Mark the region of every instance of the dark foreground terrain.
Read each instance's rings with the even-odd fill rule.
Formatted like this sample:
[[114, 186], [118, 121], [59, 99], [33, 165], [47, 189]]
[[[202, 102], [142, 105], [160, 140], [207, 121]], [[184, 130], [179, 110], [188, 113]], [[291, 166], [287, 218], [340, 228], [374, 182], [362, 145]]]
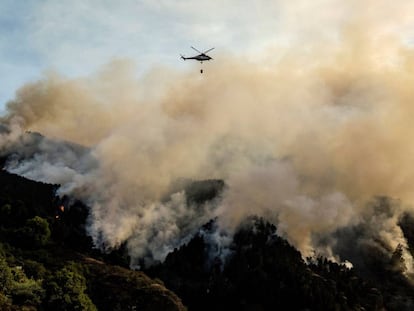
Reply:
[[[275, 226], [260, 218], [252, 217], [246, 220], [226, 247], [226, 257], [220, 246], [214, 242], [217, 232], [216, 220], [210, 221], [186, 244], [170, 253], [164, 262], [135, 271], [128, 269], [129, 261], [125, 246], [106, 254], [94, 248], [84, 229], [89, 209], [80, 202], [54, 196], [57, 186], [30, 181], [2, 170], [0, 174], [0, 310], [187, 310], [211, 310], [413, 310], [414, 291], [404, 274], [407, 268], [402, 256], [401, 247], [396, 249], [388, 259], [372, 256], [366, 258], [365, 270], [351, 269], [320, 257], [304, 260], [299, 252], [286, 241], [277, 235]], [[218, 195], [224, 186], [222, 181], [194, 182], [185, 189], [189, 200], [193, 204], [201, 203]], [[401, 227], [411, 246], [414, 241], [414, 218], [406, 214], [401, 220]], [[376, 202], [383, 207], [390, 202], [383, 198]]]
[[[110, 254], [103, 254], [93, 248], [90, 239], [86, 236], [84, 228], [88, 210], [79, 202], [68, 203], [55, 197], [56, 186], [30, 181], [0, 170], [0, 310], [151, 310], [185, 310], [181, 300], [158, 280], [151, 279], [142, 272], [131, 270], [118, 265], [125, 265], [126, 258], [114, 252]], [[112, 266], [111, 262], [119, 264]], [[66, 205], [65, 209], [60, 208]]]

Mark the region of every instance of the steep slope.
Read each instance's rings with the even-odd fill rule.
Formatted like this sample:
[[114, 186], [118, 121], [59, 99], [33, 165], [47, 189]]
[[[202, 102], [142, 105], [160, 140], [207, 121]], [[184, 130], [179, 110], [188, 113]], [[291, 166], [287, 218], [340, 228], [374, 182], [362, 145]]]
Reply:
[[384, 306], [381, 292], [371, 284], [358, 277], [353, 271], [344, 266], [320, 258], [309, 264], [304, 263], [300, 253], [287, 242], [276, 234], [276, 227], [256, 217], [251, 217], [237, 231], [229, 248], [230, 253], [224, 262], [219, 256], [211, 257], [211, 249], [215, 246], [207, 242], [209, 233], [214, 231], [214, 222], [207, 224], [200, 234], [193, 238], [189, 243], [169, 254], [164, 263], [147, 270], [151, 276], [160, 278], [181, 297], [190, 310], [327, 310], [382, 310]]
[[117, 266], [112, 266], [90, 258], [86, 258], [82, 261], [87, 270], [86, 275], [91, 298], [98, 310], [117, 310], [121, 311], [126, 310], [143, 310], [154, 311], [175, 310], [180, 311], [185, 309], [182, 304], [180, 299], [173, 293], [165, 288], [164, 284], [160, 281], [155, 281], [151, 279], [142, 272], [131, 270]]
[[[219, 232], [215, 220], [208, 223], [186, 244], [170, 253], [164, 262], [147, 268], [145, 272], [158, 280], [152, 280], [143, 273], [127, 269], [130, 263], [126, 242], [117, 249], [105, 252], [95, 249], [91, 238], [86, 234], [89, 209], [83, 203], [67, 197], [55, 197], [58, 186], [28, 180], [2, 170], [0, 176], [0, 264], [4, 272], [1, 277], [0, 309], [23, 307], [47, 310], [79, 308], [87, 310], [125, 310], [137, 308], [141, 310], [184, 310], [183, 305], [178, 297], [164, 287], [163, 283], [181, 297], [190, 310], [272, 310], [276, 308], [294, 310], [411, 310], [414, 306], [414, 289], [406, 275], [408, 262], [404, 262], [402, 245], [378, 257], [378, 250], [362, 243], [355, 245], [355, 239], [348, 238], [340, 244], [347, 252], [336, 251], [355, 256], [346, 258], [355, 263], [355, 270], [320, 257], [304, 260], [298, 251], [277, 234], [277, 228], [263, 219], [253, 217], [246, 220], [234, 236], [226, 236], [224, 245], [214, 244]], [[51, 156], [63, 148], [70, 161], [65, 164], [77, 165], [77, 158], [90, 156], [87, 148], [66, 142], [52, 142], [39, 134], [27, 133], [6, 150], [0, 150], [0, 163], [10, 168], [23, 159], [36, 166], [45, 159], [59, 164], [59, 158]], [[171, 191], [185, 193], [185, 203], [194, 207], [194, 213], [207, 202], [216, 200], [228, 186], [221, 180], [206, 180], [198, 181], [182, 179], [172, 186]], [[375, 227], [375, 221], [342, 228], [332, 235], [339, 240], [342, 236], [359, 238]], [[408, 241], [409, 250], [414, 253], [413, 215], [407, 214], [401, 218], [399, 225]], [[389, 211], [392, 200], [384, 197], [376, 201], [384, 214]]]
[[0, 310], [7, 310], [72, 310], [76, 309], [87, 310], [185, 310], [179, 298], [160, 283], [149, 278], [143, 273], [111, 265], [89, 257], [94, 256], [101, 259], [118, 257], [112, 254], [103, 254], [94, 249], [84, 230], [87, 213], [86, 207], [79, 202], [71, 202], [66, 199], [60, 199], [55, 196], [56, 186], [28, 180], [1, 170], [0, 175], [0, 264], [1, 268], [0, 279]]

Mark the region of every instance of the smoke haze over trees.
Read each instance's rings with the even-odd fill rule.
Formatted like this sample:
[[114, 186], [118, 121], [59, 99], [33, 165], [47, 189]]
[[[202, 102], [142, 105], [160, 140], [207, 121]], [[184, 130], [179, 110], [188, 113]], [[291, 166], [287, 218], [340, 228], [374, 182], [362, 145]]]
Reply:
[[[144, 267], [145, 263], [141, 262], [147, 273], [160, 279], [151, 280], [142, 273], [112, 266], [107, 263], [129, 266], [128, 255], [123, 248], [105, 254], [94, 248], [85, 228], [88, 208], [79, 202], [54, 197], [56, 186], [34, 182], [2, 171], [0, 175], [0, 214], [0, 247], [0, 305], [3, 310], [17, 310], [24, 308], [43, 310], [70, 310], [78, 308], [85, 310], [123, 310], [135, 307], [144, 310], [184, 310], [180, 300], [165, 288], [163, 284], [180, 296], [189, 310], [271, 310], [277, 307], [293, 310], [308, 308], [315, 310], [357, 310], [363, 308], [371, 310], [411, 310], [413, 305], [414, 289], [406, 276], [406, 263], [403, 258], [401, 245], [392, 251], [380, 253], [368, 245], [355, 248], [354, 253], [360, 253], [358, 258], [366, 261], [366, 266], [356, 263], [355, 270], [322, 257], [307, 258], [307, 263], [295, 248], [277, 234], [277, 227], [258, 217], [248, 217], [231, 238], [224, 236], [220, 241], [217, 220], [212, 220], [200, 228], [195, 235], [184, 245], [168, 254], [164, 262]], [[196, 204], [201, 204], [212, 197], [224, 185], [217, 181], [204, 181], [188, 186], [187, 199]], [[42, 242], [35, 247], [21, 239], [21, 232], [45, 227], [49, 230], [37, 230]], [[406, 237], [411, 236], [413, 217], [407, 214], [399, 221]], [[383, 198], [377, 202], [379, 208], [386, 210], [394, 203]], [[64, 212], [59, 208], [63, 202], [66, 207]], [[414, 250], [414, 245], [409, 242], [410, 251]], [[226, 238], [228, 243], [218, 244]], [[41, 223], [40, 228], [32, 223]], [[358, 230], [363, 231], [364, 227], [360, 225]]]
[[[300, 37], [286, 45], [276, 46], [254, 63], [237, 56], [223, 54], [209, 66], [209, 72], [202, 76], [161, 67], [152, 69], [137, 78], [132, 61], [122, 59], [114, 60], [89, 77], [69, 78], [54, 72], [46, 73], [42, 79], [23, 85], [8, 104], [0, 125], [0, 154], [6, 171], [37, 181], [58, 185], [54, 190], [60, 197], [81, 202], [89, 209], [77, 209], [83, 218], [83, 228], [76, 233], [61, 227], [61, 237], [82, 237], [86, 250], [93, 246], [107, 253], [120, 248], [128, 254], [128, 265], [137, 268], [160, 264], [173, 252], [188, 244], [211, 219], [216, 221], [215, 232], [208, 235], [208, 245], [218, 245], [213, 258], [229, 258], [240, 225], [251, 215], [261, 217], [275, 226], [274, 232], [299, 251], [303, 258], [323, 256], [338, 264], [353, 265], [360, 276], [379, 282], [378, 275], [395, 275], [396, 282], [406, 289], [413, 279], [412, 220], [414, 212], [414, 168], [412, 164], [413, 146], [414, 56], [412, 46], [400, 37], [398, 31], [406, 26], [414, 7], [408, 2], [398, 1], [398, 5], [368, 0], [361, 4], [351, 0], [343, 14], [328, 16], [332, 30], [321, 41]], [[37, 205], [11, 207], [5, 199], [2, 212], [9, 217], [5, 226], [17, 225], [21, 230], [12, 233], [16, 247], [45, 246], [53, 235]], [[287, 31], [295, 25], [292, 21], [283, 21]], [[278, 58], [271, 57], [277, 48]], [[310, 30], [315, 23], [309, 18]]]
[[[338, 42], [330, 45], [311, 45], [302, 54], [292, 47], [285, 50], [282, 58], [266, 64], [246, 62], [235, 57], [221, 59], [211, 65], [211, 74], [201, 77], [168, 69], [155, 69], [140, 78], [134, 77], [133, 64], [125, 60], [114, 61], [93, 76], [71, 80], [52, 72], [42, 79], [23, 86], [8, 106], [7, 115], [2, 119], [9, 129], [0, 136], [2, 149], [12, 146], [21, 157], [5, 164], [7, 170], [36, 180], [60, 184], [60, 193], [73, 195], [91, 206], [92, 211], [88, 229], [96, 245], [115, 248], [126, 241], [133, 257], [138, 258], [147, 253], [160, 260], [191, 232], [213, 217], [220, 216], [220, 225], [230, 232], [252, 211], [277, 223], [279, 232], [305, 254], [310, 255], [319, 244], [315, 237], [324, 238], [339, 229], [375, 215], [375, 209], [367, 208], [367, 203], [375, 196], [382, 195], [401, 200], [389, 222], [383, 224], [392, 234], [380, 236], [392, 248], [404, 244], [404, 257], [409, 256], [401, 232], [395, 225], [405, 209], [411, 209], [414, 173], [411, 165], [412, 101], [412, 55], [410, 47], [401, 42], [395, 33], [367, 13], [368, 18], [354, 18], [337, 28]], [[181, 192], [171, 193], [172, 185], [182, 179], [222, 179], [227, 186], [219, 202], [212, 202], [197, 210], [188, 205]], [[52, 139], [70, 141], [72, 146], [63, 144], [57, 149], [47, 140], [42, 139], [36, 150], [30, 150], [31, 138], [21, 136], [26, 130], [39, 132]], [[325, 251], [336, 257], [332, 245], [326, 245]], [[164, 234], [158, 234], [156, 228], [162, 225]]]

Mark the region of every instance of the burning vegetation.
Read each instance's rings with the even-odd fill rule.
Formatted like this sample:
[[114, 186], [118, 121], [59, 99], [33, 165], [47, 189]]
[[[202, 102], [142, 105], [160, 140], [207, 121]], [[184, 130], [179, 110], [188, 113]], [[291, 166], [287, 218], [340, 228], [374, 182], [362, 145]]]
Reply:
[[[269, 57], [262, 63], [246, 62], [235, 57], [225, 57], [211, 64], [212, 74], [196, 80], [192, 74], [166, 69], [151, 70], [138, 79], [129, 61], [113, 61], [92, 77], [68, 78], [54, 73], [23, 86], [9, 103], [0, 128], [0, 162], [5, 171], [37, 181], [57, 185], [45, 187], [56, 197], [72, 199], [62, 203], [55, 199], [43, 201], [44, 194], [31, 192], [26, 204], [8, 199], [23, 189], [11, 186], [18, 178], [10, 174], [1, 206], [2, 238], [13, 250], [60, 245], [62, 253], [65, 247], [133, 268], [146, 270], [179, 293], [191, 308], [201, 310], [205, 305], [217, 309], [222, 293], [226, 293], [226, 307], [236, 304], [240, 309], [254, 310], [291, 302], [294, 309], [319, 308], [323, 300], [333, 309], [413, 309], [413, 235], [411, 227], [414, 211], [412, 154], [414, 83], [412, 46], [400, 38], [398, 29], [406, 27], [413, 7], [407, 1], [397, 6], [384, 2], [364, 1], [359, 10], [335, 22], [333, 32], [321, 41], [311, 42], [303, 49], [303, 42], [278, 48], [279, 58]], [[77, 277], [82, 292], [93, 291], [93, 286]], [[402, 16], [397, 21], [389, 16], [390, 5]], [[37, 263], [49, 267], [45, 254], [39, 253]], [[8, 291], [2, 301], [11, 302]], [[66, 270], [61, 273], [72, 275], [75, 269]]]

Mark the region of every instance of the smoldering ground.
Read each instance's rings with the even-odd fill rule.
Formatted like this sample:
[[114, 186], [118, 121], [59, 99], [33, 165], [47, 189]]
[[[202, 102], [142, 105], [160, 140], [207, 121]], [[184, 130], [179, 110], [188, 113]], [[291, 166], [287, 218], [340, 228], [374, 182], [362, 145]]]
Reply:
[[[414, 130], [411, 118], [413, 112], [414, 52], [396, 33], [407, 20], [390, 18], [386, 13], [391, 10], [384, 0], [375, 7], [375, 14], [368, 10], [373, 1], [356, 4], [353, 0], [341, 18], [332, 22], [334, 29], [331, 36], [304, 40], [306, 46], [294, 42], [277, 50], [277, 59], [265, 54], [261, 55], [262, 61], [250, 62], [232, 55], [218, 57], [201, 76], [193, 70], [182, 72], [168, 68], [157, 68], [140, 77], [134, 76], [134, 64], [127, 60], [113, 61], [96, 74], [85, 78], [67, 78], [56, 73], [48, 73], [40, 80], [23, 86], [8, 104], [7, 114], [2, 120], [11, 129], [0, 136], [2, 149], [15, 144], [26, 130], [39, 132], [50, 138], [64, 140], [88, 147], [87, 155], [75, 160], [65, 149], [56, 150], [45, 145], [27, 160], [9, 162], [7, 167], [10, 171], [40, 180], [62, 184], [61, 193], [75, 196], [91, 206], [89, 232], [98, 246], [115, 247], [126, 240], [133, 259], [150, 253], [155, 259], [160, 259], [211, 218], [218, 217], [221, 228], [230, 232], [247, 216], [254, 214], [264, 216], [277, 223], [279, 232], [306, 255], [319, 251], [316, 237], [324, 237], [377, 214], [375, 209], [368, 209], [366, 204], [373, 196], [382, 195], [400, 199], [404, 203], [393, 210], [393, 220], [413, 203], [414, 169], [411, 162], [414, 149], [411, 140]], [[183, 192], [177, 192], [164, 199], [172, 183], [181, 178], [197, 180], [216, 178], [225, 180], [227, 187], [220, 199], [200, 207], [188, 205]], [[387, 234], [381, 235], [382, 242], [393, 248], [396, 240], [407, 246], [396, 221], [378, 224], [377, 230], [386, 230]], [[333, 245], [324, 246], [321, 250], [334, 256], [340, 240], [336, 239]], [[404, 2], [393, 14], [409, 11], [411, 5]]]

